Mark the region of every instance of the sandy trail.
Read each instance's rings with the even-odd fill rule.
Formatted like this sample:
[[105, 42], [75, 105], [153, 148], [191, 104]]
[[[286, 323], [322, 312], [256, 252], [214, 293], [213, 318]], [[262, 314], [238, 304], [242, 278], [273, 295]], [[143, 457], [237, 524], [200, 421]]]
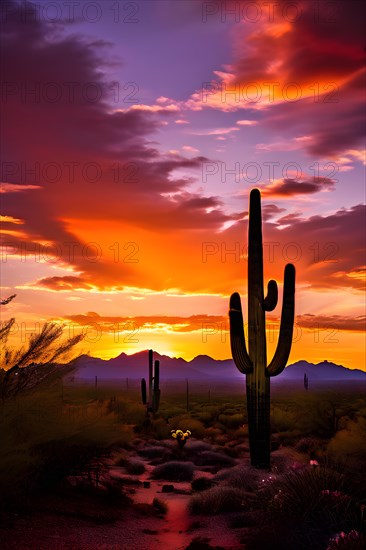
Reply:
[[[141, 476], [129, 476], [141, 481], [147, 481], [151, 484], [147, 488], [142, 484], [128, 486], [127, 490], [135, 504], [152, 504], [154, 497], [167, 503], [168, 509], [166, 515], [158, 517], [142, 514], [132, 508], [123, 509], [120, 520], [110, 523], [102, 523], [72, 515], [65, 515], [46, 509], [42, 512], [38, 511], [29, 516], [15, 517], [11, 525], [0, 528], [1, 550], [80, 550], [184, 550], [195, 537], [203, 537], [209, 540], [210, 544], [222, 547], [226, 550], [239, 550], [243, 548], [235, 534], [227, 525], [225, 516], [190, 516], [187, 509], [192, 485], [188, 482], [173, 482], [151, 479], [151, 473], [154, 468], [147, 459], [139, 457], [139, 460], [144, 462], [146, 470]], [[109, 464], [109, 477], [114, 478], [127, 477], [123, 468]], [[174, 492], [168, 493], [162, 492], [163, 485], [174, 485]], [[211, 476], [206, 472], [197, 470], [194, 477]]]

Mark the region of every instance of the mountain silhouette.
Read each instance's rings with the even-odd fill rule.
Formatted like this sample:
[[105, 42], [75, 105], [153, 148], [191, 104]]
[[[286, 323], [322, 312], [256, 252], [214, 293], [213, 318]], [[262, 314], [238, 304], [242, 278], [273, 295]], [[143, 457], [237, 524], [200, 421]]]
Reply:
[[[177, 380], [187, 378], [201, 380], [206, 378], [213, 379], [224, 379], [228, 381], [238, 378], [242, 379], [243, 375], [237, 370], [232, 359], [218, 360], [206, 355], [199, 355], [190, 361], [180, 358], [171, 357], [154, 352], [154, 358], [161, 361], [161, 379]], [[131, 355], [123, 353], [112, 359], [105, 360], [87, 355], [83, 355], [77, 360], [76, 365], [75, 378], [90, 379], [96, 376], [102, 380], [120, 379], [128, 377], [133, 379], [147, 377], [148, 361], [148, 349]], [[322, 381], [361, 380], [366, 381], [366, 372], [357, 369], [352, 370], [340, 365], [325, 360], [317, 364], [310, 363], [305, 360], [301, 360], [286, 367], [281, 376], [271, 379], [275, 382], [279, 380], [286, 381], [292, 381], [303, 380], [305, 372], [311, 381]]]

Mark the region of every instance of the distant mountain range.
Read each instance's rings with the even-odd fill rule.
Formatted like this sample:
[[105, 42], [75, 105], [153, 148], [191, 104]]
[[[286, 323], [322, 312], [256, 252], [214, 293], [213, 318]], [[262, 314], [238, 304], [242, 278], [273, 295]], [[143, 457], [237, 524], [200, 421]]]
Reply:
[[[220, 379], [228, 381], [237, 378], [242, 379], [242, 375], [235, 366], [232, 359], [222, 360], [216, 360], [206, 355], [200, 355], [189, 361], [179, 358], [174, 358], [154, 352], [154, 360], [159, 359], [161, 364], [160, 375], [161, 379], [177, 380], [186, 378], [200, 380], [208, 378], [212, 380]], [[107, 360], [96, 358], [84, 354], [76, 361], [77, 369], [74, 377], [82, 379], [90, 379], [96, 376], [102, 380], [122, 379], [127, 377], [133, 379], [147, 377], [148, 363], [148, 349], [132, 355], [122, 353], [117, 357]], [[343, 366], [326, 361], [315, 364], [302, 360], [287, 367], [280, 376], [272, 378], [272, 380], [293, 381], [302, 380], [305, 372], [311, 381], [317, 381], [366, 380], [366, 372], [359, 370], [350, 370]]]

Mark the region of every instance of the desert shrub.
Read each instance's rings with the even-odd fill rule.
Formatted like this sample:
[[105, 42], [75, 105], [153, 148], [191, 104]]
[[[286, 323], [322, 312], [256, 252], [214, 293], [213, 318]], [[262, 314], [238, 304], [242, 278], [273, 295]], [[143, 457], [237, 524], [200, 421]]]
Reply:
[[164, 515], [166, 514], [168, 510], [168, 506], [166, 502], [162, 500], [155, 497], [152, 504], [155, 509], [161, 514]]
[[309, 437], [302, 437], [295, 445], [295, 450], [301, 453], [306, 453], [312, 458], [316, 458], [320, 449], [324, 448], [324, 441], [315, 438]]
[[246, 423], [243, 427], [243, 425], [239, 428], [237, 429], [232, 432], [232, 436], [237, 442], [244, 441], [249, 435], [249, 431], [248, 426]]
[[60, 399], [61, 395], [60, 387], [56, 385], [49, 388], [41, 389], [18, 398], [18, 402], [12, 401], [5, 403], [0, 420], [0, 430], [2, 437], [0, 456], [0, 509], [7, 510], [13, 506], [23, 507], [31, 504], [32, 498], [41, 490], [51, 490], [74, 470], [84, 468], [87, 462], [105, 453], [115, 445], [127, 447], [132, 436], [132, 427], [116, 424], [116, 414], [108, 412], [104, 403], [89, 401], [80, 389], [74, 393], [81, 395], [77, 397], [81, 402], [84, 395], [84, 405], [76, 405]]
[[216, 443], [216, 439], [221, 437], [223, 433], [223, 431], [215, 426], [211, 426], [207, 428], [206, 429], [206, 434], [205, 432], [206, 437], [204, 438], [214, 443]]
[[126, 463], [128, 460], [128, 455], [123, 449], [122, 451], [118, 451], [118, 452], [114, 454], [112, 459], [115, 466], [123, 467]]
[[120, 399], [115, 400], [117, 401], [109, 401], [108, 405], [110, 412], [114, 412], [116, 414], [118, 422], [129, 424], [142, 424], [143, 421], [146, 414], [146, 410], [142, 406], [140, 403], [133, 402]]
[[201, 466], [214, 466], [218, 468], [227, 467], [235, 465], [235, 460], [231, 457], [221, 453], [212, 451], [203, 451], [196, 456], [193, 460], [196, 465]]
[[[218, 421], [215, 421], [213, 424], [213, 429], [216, 429], [220, 431], [221, 432], [217, 435], [221, 436], [223, 434], [227, 434], [227, 433], [229, 430], [226, 424], [224, 424]], [[216, 435], [215, 440], [216, 442], [217, 437]]]
[[228, 411], [225, 412], [227, 413], [219, 415], [218, 420], [220, 423], [226, 426], [230, 429], [237, 429], [244, 424], [245, 418], [244, 414], [237, 414], [239, 413], [232, 414], [228, 414]]
[[306, 414], [299, 414], [297, 426], [303, 435], [311, 435], [323, 438], [330, 438], [336, 433], [340, 426], [340, 419], [345, 416], [353, 415], [354, 408], [347, 403], [341, 404], [342, 398], [333, 395], [331, 399], [324, 399], [324, 398], [313, 400], [310, 405], [306, 410]]
[[[234, 446], [227, 444], [226, 443], [222, 450], [224, 451], [226, 455], [235, 459], [241, 456], [243, 456], [243, 452], [244, 450], [242, 445], [236, 445]], [[245, 451], [249, 451], [249, 447], [245, 447]]]
[[349, 421], [346, 428], [337, 432], [330, 442], [327, 449], [330, 456], [333, 460], [338, 460], [347, 457], [348, 462], [355, 466], [359, 465], [362, 469], [366, 460], [366, 449], [365, 445], [366, 437], [366, 419], [360, 418], [356, 421]]
[[140, 475], [144, 473], [146, 469], [144, 463], [141, 461], [133, 459], [129, 459], [125, 465], [126, 470], [128, 474], [133, 475]]
[[211, 425], [212, 421], [212, 417], [211, 413], [204, 411], [196, 413], [195, 414], [195, 418], [204, 424], [205, 427], [207, 427]]
[[289, 472], [298, 470], [305, 467], [309, 465], [309, 461], [300, 453], [299, 453], [294, 449], [290, 447], [282, 447], [277, 450], [271, 453], [271, 469], [274, 474], [281, 474]]
[[13, 512], [25, 509], [28, 507], [30, 496], [37, 490], [36, 476], [41, 467], [40, 461], [36, 457], [30, 456], [27, 449], [25, 447], [12, 450], [10, 453], [7, 453], [0, 457], [0, 512], [3, 511]]
[[229, 407], [224, 409], [224, 414], [227, 415], [233, 415], [237, 413], [238, 413], [238, 409], [236, 408]]
[[161, 458], [163, 460], [167, 458], [171, 453], [170, 450], [163, 446], [149, 446], [151, 445], [138, 449], [138, 454], [149, 459]]
[[32, 452], [37, 455], [40, 466], [37, 476], [37, 483], [43, 487], [51, 488], [66, 477], [75, 473], [87, 477], [92, 478], [100, 475], [102, 469], [100, 463], [96, 463], [91, 466], [90, 462], [105, 453], [103, 447], [91, 444], [82, 443], [78, 443], [76, 438], [69, 439], [56, 441], [48, 441], [33, 447]]
[[[230, 520], [230, 527], [234, 529], [239, 529], [245, 527], [257, 527], [260, 523], [260, 517], [257, 511], [245, 511], [234, 515]], [[272, 544], [271, 547], [272, 550]]]
[[191, 540], [191, 541], [189, 545], [184, 549], [187, 550], [225, 550], [224, 547], [220, 546], [212, 546], [209, 542], [210, 539], [207, 537], [196, 537]]
[[283, 475], [273, 485], [270, 489], [272, 496], [270, 507], [275, 517], [285, 519], [294, 526], [301, 527], [311, 537], [313, 532], [314, 537], [338, 531], [351, 529], [359, 524], [361, 511], [360, 507], [365, 498], [362, 486], [353, 476], [347, 476], [342, 472], [330, 467], [318, 466], [317, 467], [305, 468]]
[[120, 481], [111, 479], [112, 480], [104, 481], [104, 482], [102, 487], [93, 488], [93, 490], [102, 502], [110, 506], [126, 506], [131, 503], [131, 499], [126, 495], [123, 489], [122, 485]]
[[245, 492], [241, 489], [223, 486], [218, 486], [196, 494], [191, 497], [189, 504], [189, 512], [192, 514], [208, 514], [212, 515], [228, 512], [237, 512], [244, 509], [248, 504]]
[[205, 412], [211, 415], [212, 420], [213, 419], [217, 418], [219, 414], [220, 414], [222, 409], [218, 406], [213, 404], [214, 405], [206, 405], [205, 408]]
[[206, 477], [199, 477], [195, 479], [194, 479], [191, 484], [192, 490], [197, 492], [206, 490], [212, 487], [213, 483], [211, 479]]
[[205, 451], [210, 451], [213, 449], [212, 445], [206, 442], [197, 440], [189, 440], [187, 446], [186, 444], [185, 450], [186, 454], [190, 457], [196, 455]]
[[297, 425], [297, 414], [293, 411], [283, 409], [277, 406], [273, 406], [271, 412], [271, 423], [273, 431], [280, 432], [284, 432], [296, 429]]
[[232, 441], [229, 435], [230, 434], [221, 434], [223, 435], [218, 435], [215, 439], [215, 444], [221, 447], [224, 452], [226, 452], [225, 445]]
[[260, 481], [264, 475], [269, 475], [263, 473], [249, 465], [243, 465], [241, 464], [228, 470], [222, 471], [214, 477], [214, 482], [222, 484], [226, 486], [239, 488], [246, 491], [256, 491]]
[[278, 432], [275, 434], [276, 438], [276, 440], [280, 445], [289, 446], [293, 446], [297, 440], [301, 437], [301, 432], [297, 429], [293, 430], [289, 430], [282, 432]]
[[[97, 485], [79, 479], [71, 486], [65, 483], [50, 499], [47, 499], [47, 511], [57, 515], [68, 516], [86, 520], [101, 524], [108, 524], [120, 519], [123, 514], [123, 510], [131, 505], [132, 501], [125, 493], [122, 483], [118, 480], [105, 480]], [[41, 510], [45, 510], [45, 503], [42, 499], [41, 504]]]
[[160, 413], [161, 414], [166, 418], [170, 418], [181, 415], [185, 414], [186, 411], [185, 407], [164, 403], [166, 404], [161, 404], [159, 409]]
[[149, 433], [158, 440], [162, 440], [167, 438], [171, 436], [170, 435], [171, 431], [168, 423], [162, 418], [155, 418], [157, 419], [152, 419], [151, 422], [149, 429]]
[[135, 477], [131, 477], [130, 475], [116, 475], [112, 472], [110, 475], [111, 479], [118, 482], [122, 483], [125, 486], [141, 486], [141, 481]]
[[170, 481], [191, 481], [193, 477], [194, 471], [194, 465], [190, 462], [186, 462], [172, 461], [156, 466], [152, 473], [152, 477], [155, 479], [162, 479]]
[[366, 546], [366, 537], [361, 533], [355, 530], [353, 530], [348, 533], [342, 531], [330, 539], [326, 550], [363, 550]]

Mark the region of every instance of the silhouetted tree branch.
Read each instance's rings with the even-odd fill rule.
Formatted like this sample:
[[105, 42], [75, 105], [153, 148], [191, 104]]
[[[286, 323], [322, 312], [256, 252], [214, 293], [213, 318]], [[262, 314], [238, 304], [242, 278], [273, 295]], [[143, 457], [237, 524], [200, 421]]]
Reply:
[[9, 297], [2, 300], [0, 300], [0, 305], [6, 305], [12, 301], [16, 296], [15, 294], [10, 296]]
[[[73, 370], [74, 366], [70, 359], [67, 363], [59, 364], [56, 360], [67, 360], [75, 347], [83, 338], [82, 334], [67, 339], [62, 342], [63, 328], [52, 322], [44, 324], [39, 334], [32, 334], [27, 345], [13, 351], [7, 344], [11, 329], [16, 319], [12, 318], [4, 323], [0, 330], [0, 341], [2, 345], [0, 357], [1, 362], [0, 375], [0, 394], [3, 401], [18, 394], [23, 391], [32, 389], [45, 381], [50, 382]], [[14, 295], [0, 301], [0, 305], [6, 305], [16, 296]]]

